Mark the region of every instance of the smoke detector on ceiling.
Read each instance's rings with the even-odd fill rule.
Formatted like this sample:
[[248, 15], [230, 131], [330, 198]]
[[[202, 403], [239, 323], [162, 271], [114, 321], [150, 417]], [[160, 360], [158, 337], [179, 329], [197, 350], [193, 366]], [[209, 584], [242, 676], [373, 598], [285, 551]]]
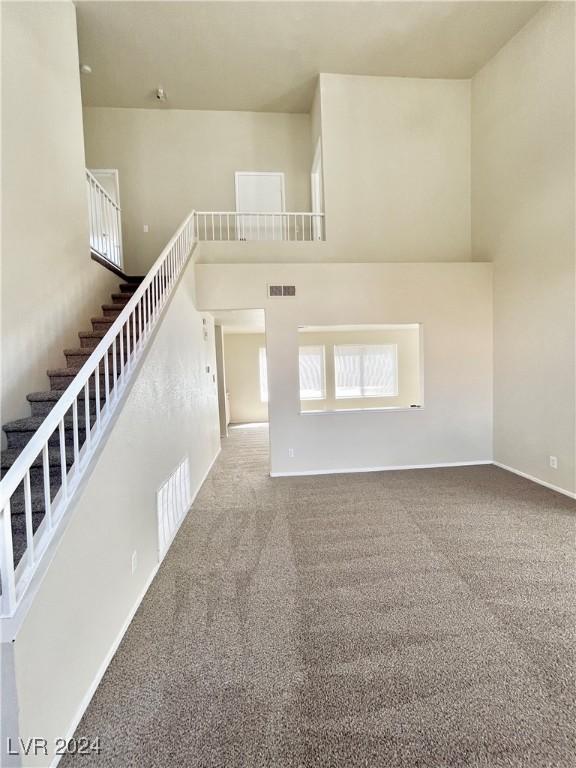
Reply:
[[80, 72], [83, 74], [90, 74], [92, 73], [92, 69], [90, 65], [86, 64], [82, 64], [80, 68]]
[[165, 101], [167, 100], [167, 96], [165, 90], [160, 87], [155, 90], [155, 96], [157, 100], [161, 101]]

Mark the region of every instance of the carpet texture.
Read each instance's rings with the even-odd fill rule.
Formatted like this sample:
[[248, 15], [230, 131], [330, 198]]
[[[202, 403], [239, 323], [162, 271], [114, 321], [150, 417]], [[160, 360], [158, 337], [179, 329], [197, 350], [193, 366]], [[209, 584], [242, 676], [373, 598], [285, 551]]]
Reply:
[[61, 766], [262, 768], [271, 767], [494, 768], [498, 767], [555, 768], [576, 766], [575, 696], [576, 648], [575, 508], [573, 501], [492, 466], [273, 479], [268, 476], [266, 428], [234, 429], [130, 627], [78, 729], [77, 736], [101, 736], [102, 755], [65, 758]]

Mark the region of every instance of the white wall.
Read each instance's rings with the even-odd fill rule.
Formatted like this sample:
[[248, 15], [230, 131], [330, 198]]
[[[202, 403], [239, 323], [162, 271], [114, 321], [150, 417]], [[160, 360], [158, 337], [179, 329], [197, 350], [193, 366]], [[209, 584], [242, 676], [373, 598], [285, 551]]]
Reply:
[[[310, 210], [310, 123], [308, 115], [296, 114], [182, 110], [85, 108], [84, 123], [88, 167], [113, 167], [119, 170], [125, 254], [128, 266], [134, 274], [145, 272], [179, 224], [191, 209], [212, 211], [235, 210], [234, 171], [283, 171], [286, 175], [286, 210]], [[144, 223], [149, 224], [149, 234], [143, 232]]]
[[89, 317], [102, 313], [99, 307], [118, 283], [118, 278], [89, 258], [88, 213], [84, 173], [84, 155], [75, 10], [72, 2], [4, 2], [2, 6], [2, 298], [1, 302], [2, 372], [2, 422], [31, 415], [25, 397], [28, 392], [49, 389], [46, 369], [65, 365], [62, 349], [79, 345], [77, 331], [90, 329]]
[[[192, 490], [195, 494], [220, 447], [216, 385], [205, 369], [208, 364], [215, 371], [213, 322], [207, 314], [209, 337], [204, 341], [202, 317], [194, 307], [194, 268], [190, 264], [176, 290], [138, 376], [76, 506], [51, 565], [15, 642], [16, 679], [20, 708], [20, 736], [40, 736], [54, 743], [54, 738], [66, 736], [82, 700], [128, 616], [134, 608], [158, 562], [156, 495], [158, 488], [186, 455], [190, 459]], [[135, 575], [131, 576], [131, 552], [137, 551], [138, 565]], [[28, 765], [46, 765], [40, 758]]]
[[470, 259], [470, 82], [466, 80], [449, 80], [331, 75], [321, 74], [320, 81], [326, 236], [331, 245], [348, 252], [348, 261], [460, 261]]
[[[269, 407], [272, 472], [283, 473], [460, 462], [490, 461], [492, 457], [492, 266], [486, 263], [453, 264], [333, 264], [327, 265], [197, 264], [198, 301], [203, 310], [265, 307], [269, 381]], [[418, 410], [312, 414], [300, 414], [298, 376], [298, 326], [336, 324], [421, 322], [423, 326], [424, 408]], [[266, 299], [267, 283], [296, 284], [296, 299]], [[288, 448], [294, 448], [295, 458], [288, 459]]]
[[225, 335], [224, 353], [227, 389], [229, 393], [230, 415], [230, 423], [238, 423], [263, 422], [268, 421], [268, 407], [266, 402], [261, 401], [260, 390], [259, 349], [266, 346], [266, 339], [265, 334], [253, 333], [229, 333]]
[[[575, 491], [575, 234], [574, 111], [574, 4], [549, 2], [473, 79], [473, 237], [475, 258], [494, 261], [494, 299], [495, 307], [494, 454], [497, 461], [569, 491]], [[549, 455], [558, 456], [558, 471], [549, 467]]]

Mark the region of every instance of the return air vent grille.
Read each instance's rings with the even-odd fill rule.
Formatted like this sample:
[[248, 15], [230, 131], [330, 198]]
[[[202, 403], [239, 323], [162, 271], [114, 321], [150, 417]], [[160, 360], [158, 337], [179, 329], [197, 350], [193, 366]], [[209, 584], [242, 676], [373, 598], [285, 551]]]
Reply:
[[268, 285], [268, 297], [295, 297], [296, 293], [296, 289], [294, 285]]
[[192, 502], [190, 480], [190, 468], [187, 456], [159, 489], [157, 495], [158, 536], [159, 552], [159, 560], [162, 561], [189, 509]]

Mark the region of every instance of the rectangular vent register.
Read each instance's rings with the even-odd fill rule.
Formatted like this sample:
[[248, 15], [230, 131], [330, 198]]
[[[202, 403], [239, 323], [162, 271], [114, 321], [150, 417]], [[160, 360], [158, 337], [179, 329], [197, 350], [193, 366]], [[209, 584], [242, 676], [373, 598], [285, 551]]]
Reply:
[[296, 293], [296, 289], [294, 285], [268, 285], [268, 297], [272, 298], [281, 297], [295, 297]]

